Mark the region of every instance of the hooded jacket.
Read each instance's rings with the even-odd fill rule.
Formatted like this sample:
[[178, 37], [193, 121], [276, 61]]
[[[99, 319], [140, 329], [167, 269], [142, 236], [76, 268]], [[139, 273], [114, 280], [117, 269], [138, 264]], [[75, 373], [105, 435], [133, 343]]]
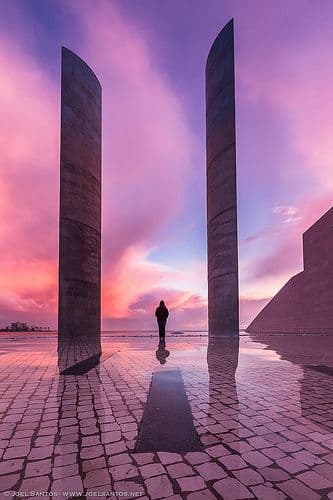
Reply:
[[169, 312], [166, 306], [164, 304], [158, 306], [155, 312], [155, 316], [156, 316], [158, 320], [162, 320], [162, 321], [167, 319], [169, 315]]

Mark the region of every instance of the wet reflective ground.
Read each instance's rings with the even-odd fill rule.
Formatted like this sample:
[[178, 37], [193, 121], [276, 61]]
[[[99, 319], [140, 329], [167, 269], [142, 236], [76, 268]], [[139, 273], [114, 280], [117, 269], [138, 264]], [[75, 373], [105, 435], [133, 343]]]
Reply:
[[[49, 496], [79, 496], [81, 492], [92, 496], [109, 491], [122, 496], [197, 500], [218, 498], [231, 499], [244, 498], [291, 499], [333, 498], [333, 338], [325, 336], [241, 336], [239, 343], [226, 340], [208, 342], [206, 337], [186, 337], [178, 335], [167, 340], [166, 346], [158, 346], [156, 339], [148, 337], [104, 338], [101, 364], [82, 375], [59, 375], [56, 338], [0, 339], [0, 492], [21, 491], [27, 497], [34, 496], [33, 492], [52, 492]], [[140, 437], [145, 436], [144, 451], [140, 451]], [[190, 436], [183, 439], [186, 430]]]

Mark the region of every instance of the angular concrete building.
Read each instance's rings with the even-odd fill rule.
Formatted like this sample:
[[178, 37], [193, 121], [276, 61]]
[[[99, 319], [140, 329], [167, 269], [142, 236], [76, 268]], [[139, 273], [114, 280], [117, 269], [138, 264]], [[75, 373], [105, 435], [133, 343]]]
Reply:
[[59, 240], [59, 288], [58, 347], [60, 372], [67, 373], [83, 370], [97, 363], [101, 352], [100, 338], [101, 304], [101, 85], [92, 70], [75, 54], [66, 48], [62, 48], [61, 99], [61, 140], [60, 163], [60, 217]]
[[206, 141], [207, 187], [208, 286], [208, 302], [209, 334], [214, 335], [239, 335], [239, 306], [238, 261], [237, 213], [236, 164], [235, 119], [234, 40], [233, 21], [231, 20], [221, 31], [214, 42], [209, 53], [206, 66]]
[[247, 328], [247, 332], [260, 333], [290, 333], [333, 334], [333, 206], [303, 234], [303, 271], [292, 277], [262, 310]]

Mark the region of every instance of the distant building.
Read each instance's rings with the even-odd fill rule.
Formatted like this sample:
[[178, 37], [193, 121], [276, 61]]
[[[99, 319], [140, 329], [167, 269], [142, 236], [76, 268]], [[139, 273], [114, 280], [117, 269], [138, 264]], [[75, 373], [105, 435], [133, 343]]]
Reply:
[[10, 326], [8, 325], [4, 327], [0, 327], [0, 331], [13, 332], [23, 331], [26, 332], [48, 332], [50, 331], [50, 327], [40, 326], [28, 325], [27, 323], [21, 322], [12, 322]]
[[11, 330], [14, 331], [28, 331], [28, 324], [26, 323], [18, 322], [15, 322], [11, 323]]

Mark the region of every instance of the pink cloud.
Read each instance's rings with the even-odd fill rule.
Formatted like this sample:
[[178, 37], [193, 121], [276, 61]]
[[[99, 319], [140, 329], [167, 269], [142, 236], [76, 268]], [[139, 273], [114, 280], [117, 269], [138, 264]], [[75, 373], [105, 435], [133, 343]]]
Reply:
[[[261, 143], [249, 144], [249, 148], [258, 149], [252, 158], [253, 165], [241, 175], [248, 176], [242, 187], [257, 197], [259, 184], [264, 178], [262, 196], [258, 195], [257, 210], [263, 226], [240, 243], [241, 295], [252, 300], [266, 300], [274, 295], [291, 276], [302, 269], [302, 233], [332, 205], [333, 193], [333, 177], [332, 173], [333, 155], [332, 137], [333, 127], [333, 105], [331, 97], [332, 67], [327, 63], [331, 58], [331, 31], [329, 23], [324, 22], [317, 9], [310, 5], [304, 6], [302, 23], [297, 23], [297, 14], [292, 6], [287, 12], [268, 7], [262, 11], [263, 23], [256, 32], [245, 22], [241, 22], [242, 42], [239, 46], [239, 56], [237, 68], [239, 99], [255, 112], [253, 127], [260, 132]], [[286, 14], [290, 20], [296, 18], [292, 32], [286, 21]], [[271, 199], [273, 213], [261, 211], [266, 206]], [[248, 132], [244, 129], [242, 134], [245, 141]], [[240, 122], [239, 127], [241, 131], [245, 124]], [[276, 198], [284, 201], [274, 204]]]
[[0, 127], [0, 247], [2, 257], [0, 263], [0, 302], [1, 306], [0, 321], [7, 322], [18, 317], [22, 320], [26, 317], [42, 319], [54, 323], [56, 287], [57, 232], [57, 220], [56, 216], [58, 192], [57, 150], [58, 146], [58, 96], [53, 84], [29, 55], [23, 53], [17, 45], [0, 37], [0, 63], [3, 70], [0, 77], [0, 105], [2, 117]]
[[[65, 5], [75, 13], [76, 27], [81, 34], [79, 45], [69, 37], [62, 42], [83, 57], [95, 70], [103, 86], [103, 176], [103, 314], [106, 326], [145, 323], [150, 313], [150, 305], [163, 293], [174, 309], [174, 317], [179, 325], [204, 324], [206, 312], [206, 277], [205, 262], [184, 264], [183, 269], [154, 263], [150, 256], [153, 249], [162, 248], [174, 220], [181, 214], [189, 195], [187, 186], [197, 145], [191, 133], [183, 106], [140, 31], [122, 17], [114, 3], [101, 1], [97, 10], [95, 1], [83, 0]], [[270, 36], [270, 31], [280, 11], [269, 7], [265, 22], [256, 35], [250, 28], [251, 43], [247, 44], [243, 29], [243, 46], [239, 47], [238, 84], [241, 90], [239, 102], [246, 100], [262, 110], [263, 106], [270, 111], [265, 118], [268, 122], [278, 115], [275, 126], [285, 130], [284, 144], [277, 144], [275, 134], [267, 130], [266, 123], [260, 121], [262, 145], [248, 144], [251, 148], [265, 149], [264, 161], [254, 162], [249, 185], [264, 177], [268, 187], [263, 196], [269, 197], [280, 181], [290, 186], [292, 192], [303, 192], [278, 204], [258, 232], [245, 238], [241, 258], [242, 324], [254, 313], [258, 304], [274, 293], [288, 277], [301, 268], [301, 236], [303, 231], [330, 206], [333, 192], [332, 161], [333, 106], [329, 82], [333, 80], [333, 70], [329, 65], [331, 45], [327, 32], [314, 32], [311, 39], [302, 38], [301, 46], [287, 38]], [[57, 241], [58, 196], [59, 84], [48, 77], [45, 71], [24, 45], [24, 37], [21, 31], [8, 39], [0, 38], [0, 105], [2, 112], [0, 131], [0, 250], [5, 257], [0, 264], [0, 322], [17, 314], [33, 318], [46, 318], [56, 325]], [[266, 163], [275, 150], [278, 158], [275, 170]], [[299, 161], [291, 165], [288, 159], [289, 146]], [[264, 37], [273, 38], [271, 44], [262, 44]]]
[[[269, 250], [265, 253], [259, 256], [255, 255], [248, 259], [244, 268], [244, 274], [247, 282], [244, 287], [246, 295], [246, 286], [251, 287], [251, 296], [255, 295], [258, 298], [272, 296], [285, 282], [291, 276], [302, 270], [302, 235], [332, 204], [332, 198], [330, 194], [324, 195], [321, 197], [310, 199], [299, 199], [297, 214], [301, 216], [291, 224], [283, 225], [283, 218], [277, 221], [272, 221], [272, 225], [259, 234], [261, 242], [268, 241], [270, 245]], [[256, 242], [254, 234], [251, 241]]]
[[[126, 318], [130, 321], [137, 319], [139, 325], [155, 327], [154, 309], [160, 300], [165, 300], [169, 308], [174, 311], [173, 320], [177, 327], [194, 327], [192, 309], [200, 316], [200, 325], [207, 325], [205, 308], [206, 300], [204, 292], [200, 288], [204, 269], [201, 263], [191, 262], [186, 269], [179, 269], [169, 266], [151, 262], [149, 258], [149, 254], [145, 249], [137, 247], [130, 247], [122, 256], [114, 267], [105, 273], [103, 289], [103, 325], [108, 328], [121, 323], [126, 324]], [[200, 290], [197, 294], [195, 290]]]
[[[103, 124], [104, 128], [103, 151], [103, 317], [108, 318], [131, 318], [136, 315], [141, 320], [142, 312], [132, 307], [143, 296], [153, 293], [155, 297], [158, 289], [165, 288], [168, 298], [173, 294], [172, 289], [176, 287], [180, 296], [197, 293], [201, 285], [193, 284], [191, 263], [181, 272], [171, 266], [157, 264], [150, 261], [149, 256], [152, 249], [162, 247], [164, 241], [170, 237], [167, 231], [170, 222], [180, 215], [188, 195], [186, 186], [191, 167], [192, 151], [196, 147], [182, 104], [153, 59], [148, 46], [140, 33], [123, 19], [113, 4], [101, 1], [97, 11], [93, 2], [85, 1], [83, 6], [72, 5], [86, 38], [77, 51], [93, 66], [103, 86]], [[109, 319], [103, 323], [111, 324]]]
[[[300, 159], [297, 165], [282, 161], [279, 176], [289, 175], [295, 182], [295, 168], [301, 185], [305, 175], [313, 178], [315, 188], [333, 189], [332, 163], [333, 159], [333, 146], [331, 138], [333, 133], [333, 103], [331, 97], [331, 86], [329, 82], [333, 82], [333, 67], [327, 63], [331, 58], [331, 29], [316, 20], [310, 5], [307, 14], [308, 18], [303, 28], [304, 32], [293, 39], [274, 36], [278, 26], [285, 23], [281, 12], [277, 13], [277, 17], [274, 21], [268, 20], [265, 28], [272, 31], [272, 35], [260, 31], [259, 35], [262, 41], [265, 37], [272, 42], [265, 44], [258, 39], [242, 51], [241, 62], [238, 66], [239, 84], [242, 88], [242, 98], [261, 106], [265, 105], [270, 107], [271, 111], [282, 118], [287, 137]], [[305, 36], [307, 29], [311, 36]], [[324, 26], [322, 30], [317, 29], [320, 25]], [[255, 54], [250, 51], [257, 47]], [[286, 145], [281, 143], [282, 149]]]
[[109, 324], [111, 328], [118, 326], [129, 324], [135, 328], [144, 329], [156, 329], [156, 319], [154, 315], [155, 310], [160, 300], [164, 300], [169, 310], [168, 329], [173, 330], [177, 329], [196, 330], [200, 329], [205, 330], [207, 327], [207, 303], [206, 299], [199, 295], [194, 295], [189, 291], [174, 290], [167, 288], [160, 288], [156, 287], [137, 297], [135, 302], [129, 305], [126, 315], [122, 317], [105, 318], [104, 322], [106, 329]]
[[[78, 47], [69, 40], [64, 40], [64, 44], [75, 51], [91, 65], [102, 83], [103, 94], [103, 314], [109, 321], [140, 319], [140, 313], [132, 307], [142, 295], [164, 287], [170, 299], [173, 295], [172, 287], [176, 286], [177, 303], [182, 304], [198, 292], [197, 280], [191, 276], [192, 265], [182, 271], [148, 261], [152, 247], [162, 246], [167, 235], [166, 227], [181, 211], [188, 195], [186, 187], [191, 161], [191, 152], [195, 145], [180, 101], [151, 57], [149, 49], [141, 34], [121, 17], [114, 5], [107, 2], [100, 2], [98, 11], [92, 1], [71, 4], [83, 36]], [[0, 321], [5, 322], [19, 315], [21, 320], [25, 318], [46, 319], [56, 326], [57, 293], [58, 200], [59, 176], [59, 81], [51, 81], [44, 70], [28, 52], [15, 33], [15, 42], [9, 38], [0, 40], [0, 62], [3, 69], [0, 79], [0, 103], [3, 118], [0, 133], [0, 215], [1, 223], [0, 230], [2, 254], [7, 256], [0, 264]]]
[[103, 121], [104, 131], [103, 142], [104, 204], [103, 209], [105, 266], [130, 246], [154, 239], [155, 246], [164, 230], [166, 223], [173, 219], [183, 206], [186, 198], [186, 180], [189, 175], [194, 142], [180, 101], [153, 60], [147, 44], [137, 30], [122, 19], [114, 5], [109, 2], [100, 2], [97, 10], [94, 2], [87, 1], [72, 5], [86, 40], [76, 49], [96, 70], [103, 87]]
[[243, 297], [241, 295], [240, 300], [240, 328], [245, 328], [251, 321], [269, 301], [271, 297], [265, 298], [258, 298], [260, 299]]
[[280, 205], [276, 204], [273, 209], [273, 214], [278, 214], [283, 216], [283, 222], [288, 223], [294, 222], [300, 220], [301, 218], [299, 215], [299, 211], [297, 207]]

